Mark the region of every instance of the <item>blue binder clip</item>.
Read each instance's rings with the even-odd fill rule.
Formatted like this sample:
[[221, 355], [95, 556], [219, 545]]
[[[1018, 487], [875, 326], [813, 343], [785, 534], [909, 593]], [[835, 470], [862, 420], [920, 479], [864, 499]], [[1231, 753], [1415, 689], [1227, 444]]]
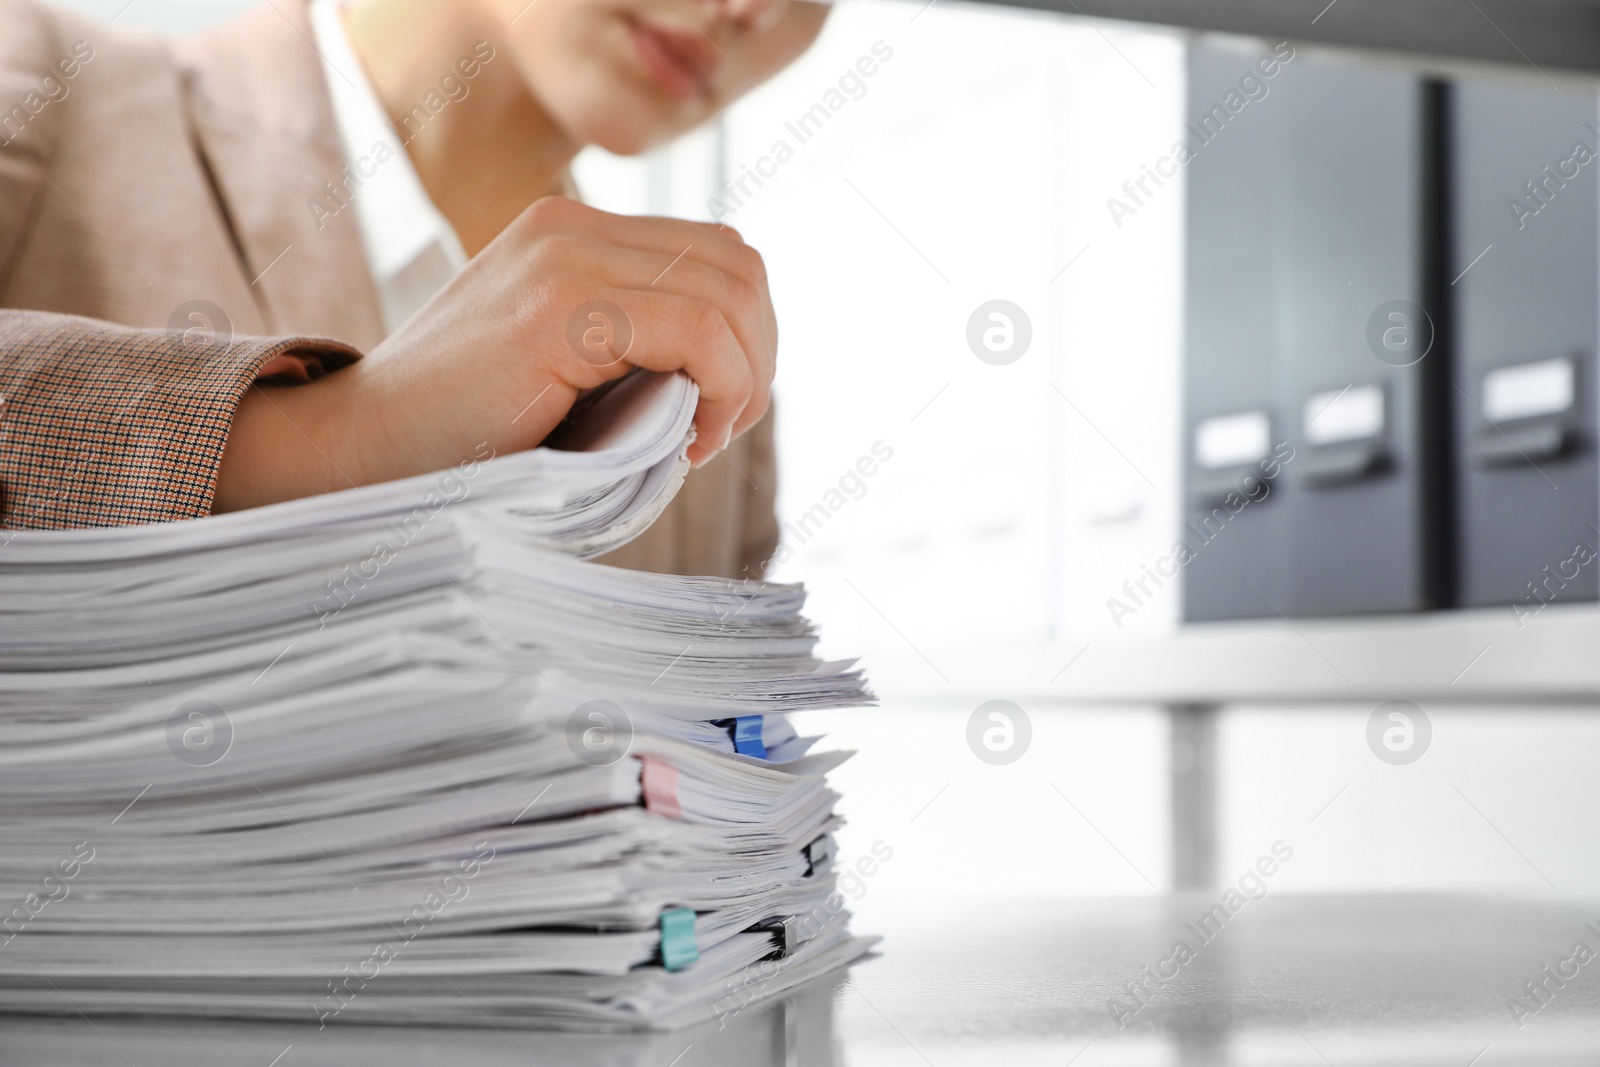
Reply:
[[766, 759], [767, 750], [762, 737], [763, 719], [761, 715], [735, 717], [731, 730], [735, 753], [757, 758]]
[[699, 959], [695, 933], [696, 911], [687, 907], [665, 910], [660, 917], [662, 963], [667, 971], [680, 970]]

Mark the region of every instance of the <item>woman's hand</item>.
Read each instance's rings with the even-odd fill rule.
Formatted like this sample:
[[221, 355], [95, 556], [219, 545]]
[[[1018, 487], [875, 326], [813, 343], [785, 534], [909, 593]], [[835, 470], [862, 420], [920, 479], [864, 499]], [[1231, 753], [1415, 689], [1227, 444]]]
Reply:
[[638, 368], [686, 371], [701, 388], [690, 459], [702, 464], [766, 413], [775, 363], [777, 328], [762, 258], [728, 227], [679, 220], [614, 216], [560, 196], [534, 203], [430, 303], [360, 362], [307, 386], [257, 385], [240, 403], [218, 477], [214, 510], [226, 511], [437, 470], [470, 458], [484, 441], [499, 454], [533, 447], [558, 425], [581, 392]]

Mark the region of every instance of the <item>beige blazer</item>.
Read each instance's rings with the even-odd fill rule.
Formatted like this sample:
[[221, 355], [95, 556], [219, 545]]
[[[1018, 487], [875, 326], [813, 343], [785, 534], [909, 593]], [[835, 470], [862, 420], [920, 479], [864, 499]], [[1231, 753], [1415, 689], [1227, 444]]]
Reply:
[[[316, 220], [307, 204], [328, 180], [338, 180], [343, 157], [304, 0], [275, 0], [221, 27], [179, 41], [93, 22], [30, 0], [0, 0], [0, 307], [71, 314], [133, 327], [160, 327], [222, 315], [234, 335], [305, 335], [339, 340], [367, 352], [384, 337], [379, 306], [351, 211]], [[756, 577], [777, 546], [772, 423], [769, 418], [706, 467], [694, 473], [656, 527], [607, 562], [669, 572]]]

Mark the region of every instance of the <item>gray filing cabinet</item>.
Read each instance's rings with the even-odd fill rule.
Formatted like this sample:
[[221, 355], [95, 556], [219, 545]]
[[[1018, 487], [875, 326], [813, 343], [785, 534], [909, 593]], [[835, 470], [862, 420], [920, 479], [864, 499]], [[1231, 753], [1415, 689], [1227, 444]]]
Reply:
[[1595, 367], [1600, 276], [1600, 215], [1596, 174], [1600, 169], [1600, 123], [1594, 94], [1570, 85], [1559, 91], [1542, 82], [1466, 81], [1455, 86], [1451, 128], [1456, 272], [1456, 370], [1449, 398], [1455, 405], [1461, 604], [1469, 606], [1517, 604], [1524, 619], [1550, 601], [1595, 600], [1600, 586], [1595, 439]]
[[[1299, 54], [1193, 156], [1188, 175], [1185, 537], [1193, 554], [1184, 573], [1186, 620], [1406, 611], [1436, 606], [1444, 599], [1449, 570], [1447, 406], [1437, 401], [1448, 354], [1435, 344], [1427, 323], [1444, 319], [1433, 283], [1444, 213], [1437, 195], [1443, 89], [1406, 71]], [[1203, 43], [1191, 51], [1189, 109], [1197, 116], [1235, 89], [1257, 53]], [[1412, 351], [1373, 346], [1374, 322], [1388, 326], [1397, 307], [1413, 320]], [[1219, 495], [1262, 474], [1276, 475], [1262, 487], [1220, 507]]]

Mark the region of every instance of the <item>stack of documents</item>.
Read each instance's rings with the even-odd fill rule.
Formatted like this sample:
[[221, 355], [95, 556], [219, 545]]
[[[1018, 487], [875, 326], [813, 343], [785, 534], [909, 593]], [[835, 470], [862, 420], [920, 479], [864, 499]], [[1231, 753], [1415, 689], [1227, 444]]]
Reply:
[[0, 1011], [111, 1012], [601, 1028], [676, 1027], [723, 1016], [861, 956], [873, 941], [852, 935], [830, 866], [839, 819], [826, 777], [849, 753], [814, 751], [785, 713], [871, 703], [852, 664], [819, 662], [799, 586], [640, 574], [582, 561], [643, 531], [681, 483], [696, 391], [685, 377], [638, 373], [586, 406], [553, 446], [495, 459], [487, 452], [438, 474], [185, 523], [13, 535], [0, 548]]

